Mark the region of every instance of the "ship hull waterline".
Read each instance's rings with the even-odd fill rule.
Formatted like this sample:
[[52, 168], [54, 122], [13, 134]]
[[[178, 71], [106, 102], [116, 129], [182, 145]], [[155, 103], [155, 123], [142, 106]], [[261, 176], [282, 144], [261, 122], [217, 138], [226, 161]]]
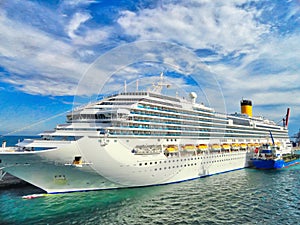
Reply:
[[[62, 159], [55, 158], [61, 150], [52, 150], [36, 152], [22, 152], [0, 153], [0, 156], [4, 166], [3, 170], [27, 182], [44, 190], [48, 193], [59, 193], [81, 191], [102, 190], [109, 189], [150, 186], [167, 184], [180, 182], [245, 168], [249, 166], [248, 161], [250, 156], [250, 152], [244, 151], [233, 153], [218, 153], [198, 155], [191, 155], [186, 157], [176, 158], [168, 158], [163, 154], [161, 154], [146, 160], [141, 156], [136, 159], [127, 160], [127, 164], [114, 158], [113, 151], [103, 149], [101, 157], [92, 157], [84, 163], [80, 165], [75, 165], [69, 162], [68, 158]], [[211, 160], [219, 158], [225, 160]], [[130, 155], [130, 150], [127, 154]]]

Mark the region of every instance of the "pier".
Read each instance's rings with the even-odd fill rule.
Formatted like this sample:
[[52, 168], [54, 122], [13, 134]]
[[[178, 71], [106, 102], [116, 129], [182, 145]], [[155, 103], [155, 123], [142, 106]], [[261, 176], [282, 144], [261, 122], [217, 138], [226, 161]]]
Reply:
[[4, 179], [0, 180], [0, 189], [6, 188], [17, 187], [21, 187], [26, 185], [30, 185], [28, 183], [20, 179], [15, 177], [8, 173], [2, 178]]

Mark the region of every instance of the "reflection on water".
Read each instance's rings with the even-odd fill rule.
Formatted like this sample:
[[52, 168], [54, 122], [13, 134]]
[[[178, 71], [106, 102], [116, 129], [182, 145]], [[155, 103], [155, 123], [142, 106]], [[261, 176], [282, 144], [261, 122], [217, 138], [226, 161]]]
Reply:
[[186, 182], [169, 185], [139, 188], [60, 194], [25, 201], [21, 196], [39, 192], [39, 190], [31, 187], [20, 189], [1, 190], [0, 197], [1, 204], [0, 213], [1, 224], [80, 224], [210, 224], [294, 224], [298, 222], [296, 218], [300, 217], [300, 164], [280, 171], [261, 171], [250, 169], [246, 169]]

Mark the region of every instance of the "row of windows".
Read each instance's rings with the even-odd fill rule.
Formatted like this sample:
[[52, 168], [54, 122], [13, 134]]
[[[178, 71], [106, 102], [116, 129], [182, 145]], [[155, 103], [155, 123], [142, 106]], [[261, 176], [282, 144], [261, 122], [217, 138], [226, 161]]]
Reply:
[[[177, 131], [175, 130], [171, 130], [167, 131], [150, 129], [146, 130], [142, 130], [142, 128], [136, 128], [131, 130], [127, 129], [123, 129], [115, 127], [109, 127], [110, 131], [109, 134], [114, 135], [129, 135], [150, 136], [168, 136], [184, 137], [188, 136], [193, 137], [210, 137], [215, 136], [217, 137], [221, 135], [222, 137], [227, 138], [237, 138], [235, 137], [244, 138], [265, 138], [267, 134], [267, 133], [258, 134], [254, 133], [246, 132], [235, 132], [232, 134], [230, 134], [221, 130], [217, 130], [213, 132], [205, 131], [200, 131], [184, 130], [182, 129]], [[280, 135], [273, 135], [274, 138], [285, 138], [288, 136], [284, 133]], [[139, 130], [134, 130], [136, 129], [141, 129]]]
[[[194, 163], [190, 164], [186, 164], [174, 166], [172, 166], [172, 168], [176, 168], [190, 166], [196, 166], [197, 164], [198, 163]], [[155, 168], [154, 171], [160, 170], [165, 169], [163, 170], [170, 169], [171, 169], [171, 166], [167, 167], [161, 168]]]
[[[163, 116], [173, 118], [182, 118], [194, 120], [199, 119], [204, 120], [208, 118], [212, 118], [212, 115], [211, 114], [207, 115], [206, 114], [194, 113], [190, 111], [186, 111], [174, 109], [161, 108], [156, 106], [155, 107], [151, 107], [146, 105], [139, 105], [139, 108], [145, 108], [148, 110], [136, 110], [136, 113], [148, 115], [161, 116]], [[216, 120], [227, 123], [228, 122], [224, 120], [226, 119], [222, 119], [214, 117], [213, 118]], [[160, 113], [159, 113], [155, 110], [161, 110]]]
[[[201, 114], [201, 111], [196, 112], [183, 110], [179, 110], [176, 108], [168, 108], [162, 107], [157, 104], [156, 104], [152, 106], [143, 104], [139, 104], [138, 107], [139, 108], [143, 108], [147, 109], [147, 112], [151, 113], [151, 110], [155, 110], [152, 112], [156, 113], [157, 110], [164, 112], [172, 113], [173, 114], [177, 115], [177, 117], [180, 115], [185, 115], [195, 117], [195, 118], [200, 117], [211, 117], [212, 115], [211, 111], [210, 113], [205, 112], [205, 110]], [[156, 102], [152, 100], [151, 102]], [[217, 119], [220, 120], [224, 120], [222, 119]], [[149, 102], [147, 101], [143, 100], [146, 102]], [[158, 101], [157, 103], [159, 103]], [[180, 106], [179, 108], [181, 108]], [[169, 113], [168, 115], [170, 115]]]
[[[237, 156], [241, 154], [230, 154], [231, 158], [228, 158], [228, 155], [223, 154], [221, 155], [211, 155], [204, 157], [196, 157], [180, 159], [167, 160], [163, 161], [159, 161], [149, 162], [139, 163], [139, 166], [155, 165], [165, 163], [173, 163], [178, 162], [193, 161], [203, 159], [205, 160], [210, 159], [216, 159], [214, 160], [208, 161], [204, 161], [200, 164], [219, 162], [224, 161], [228, 161], [237, 159], [241, 159], [245, 157], [241, 156]], [[217, 160], [217, 158], [222, 158], [224, 157], [227, 156], [225, 159], [221, 159]]]

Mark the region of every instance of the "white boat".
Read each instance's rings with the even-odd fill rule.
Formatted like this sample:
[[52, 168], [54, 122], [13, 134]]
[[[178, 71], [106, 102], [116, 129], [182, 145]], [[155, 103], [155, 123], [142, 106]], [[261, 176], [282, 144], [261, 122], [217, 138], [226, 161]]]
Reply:
[[[25, 139], [14, 147], [6, 147], [0, 148], [0, 170], [1, 174], [9, 173], [38, 187], [49, 193], [55, 193], [157, 185], [178, 182], [248, 167], [249, 160], [253, 153], [249, 148], [239, 149], [235, 151], [222, 150], [214, 151], [207, 146], [237, 143], [269, 143], [268, 136], [270, 129], [275, 140], [284, 149], [291, 148], [290, 141], [288, 135], [287, 125], [280, 126], [271, 121], [256, 117], [252, 117], [251, 102], [246, 100], [242, 100], [242, 113], [230, 115], [216, 112], [212, 109], [196, 102], [196, 93], [191, 93], [190, 99], [163, 95], [160, 90], [164, 85], [162, 75], [160, 80], [156, 85], [156, 91], [146, 91], [124, 92], [106, 97], [100, 100], [76, 109], [67, 115], [67, 120], [66, 124], [57, 125], [55, 130], [42, 133], [40, 139]], [[206, 146], [201, 151], [196, 148], [186, 150], [188, 146]]]

